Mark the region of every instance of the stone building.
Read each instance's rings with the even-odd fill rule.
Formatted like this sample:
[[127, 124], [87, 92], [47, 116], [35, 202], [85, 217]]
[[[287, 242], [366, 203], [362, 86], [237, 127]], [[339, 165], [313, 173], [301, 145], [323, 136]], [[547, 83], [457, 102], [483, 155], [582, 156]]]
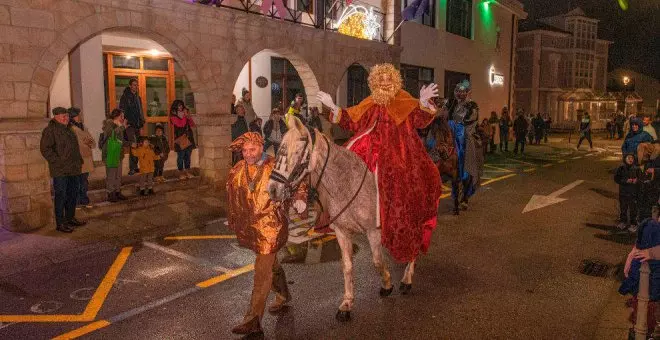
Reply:
[[521, 24], [516, 50], [517, 54], [516, 75], [516, 102], [519, 108], [532, 113], [549, 113], [553, 120], [554, 126], [573, 126], [583, 111], [588, 111], [596, 121], [596, 126], [604, 124], [606, 119], [616, 110], [616, 101], [606, 93], [608, 54], [610, 42], [597, 38], [598, 20], [588, 17], [579, 7], [567, 13], [551, 17], [527, 21]]
[[[232, 90], [242, 70], [251, 57], [264, 50], [273, 51], [290, 62], [299, 75], [311, 105], [315, 105], [315, 94], [320, 89], [331, 92], [337, 89], [346, 70], [353, 64], [368, 65], [383, 62], [399, 63], [400, 51], [398, 35], [387, 44], [382, 37], [389, 36], [400, 17], [400, 2], [393, 1], [380, 8], [379, 31], [370, 39], [361, 39], [338, 33], [331, 16], [327, 17], [308, 8], [299, 8], [300, 2], [291, 1], [281, 19], [271, 11], [265, 16], [252, 2], [233, 0], [217, 2], [218, 7], [178, 0], [71, 0], [19, 1], [9, 0], [0, 4], [0, 102], [4, 108], [0, 113], [0, 214], [2, 227], [16, 231], [32, 230], [52, 223], [53, 213], [47, 165], [39, 150], [41, 131], [49, 121], [49, 108], [57, 102], [81, 107], [86, 124], [96, 130], [106, 111], [117, 104], [114, 97], [107, 99], [108, 74], [97, 74], [109, 60], [103, 56], [124, 53], [132, 58], [140, 58], [139, 69], [134, 69], [144, 89], [149, 79], [147, 68], [163, 69], [160, 83], [171, 85], [155, 99], [152, 92], [146, 106], [153, 108], [156, 117], [170, 105], [164, 101], [181, 96], [194, 106], [199, 145], [195, 156], [203, 180], [223, 187], [231, 158], [227, 148], [230, 142], [230, 124], [234, 121], [229, 113]], [[144, 55], [133, 55], [137, 46], [113, 46], [113, 41], [148, 40], [150, 50], [172, 59], [164, 63], [147, 61]], [[177, 81], [182, 84], [178, 93], [175, 85]], [[67, 63], [68, 73], [60, 71]], [[67, 83], [70, 97], [66, 96]]]
[[[407, 89], [414, 94], [418, 93], [420, 87], [430, 82], [438, 83], [440, 95], [446, 98], [452, 96], [455, 85], [459, 82], [466, 79], [470, 81], [472, 88], [472, 98], [479, 105], [481, 117], [490, 117], [490, 111], [500, 112], [504, 106], [513, 107], [514, 82], [515, 46], [518, 30], [518, 20], [527, 18], [527, 14], [519, 1], [513, 0], [483, 1], [449, 0], [433, 2], [429, 14], [418, 20], [403, 23], [401, 44], [403, 48], [401, 56], [401, 68]], [[403, 0], [402, 7], [413, 0]]]

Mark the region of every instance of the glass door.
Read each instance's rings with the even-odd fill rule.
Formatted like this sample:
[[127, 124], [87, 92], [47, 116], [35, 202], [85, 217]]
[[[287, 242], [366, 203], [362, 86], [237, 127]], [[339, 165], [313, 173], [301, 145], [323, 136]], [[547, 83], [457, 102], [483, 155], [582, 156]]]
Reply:
[[164, 128], [165, 135], [169, 137], [169, 128], [168, 124], [169, 106], [171, 102], [171, 88], [169, 78], [166, 76], [144, 75], [144, 87], [145, 93], [141, 96], [146, 113], [145, 118], [146, 123], [142, 133], [149, 136], [154, 135], [157, 124], [161, 124]]

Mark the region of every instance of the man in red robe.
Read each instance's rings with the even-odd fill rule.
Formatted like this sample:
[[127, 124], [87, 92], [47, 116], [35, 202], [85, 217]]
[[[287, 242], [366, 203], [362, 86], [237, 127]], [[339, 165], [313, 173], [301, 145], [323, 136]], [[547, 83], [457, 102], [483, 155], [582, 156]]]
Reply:
[[432, 231], [436, 226], [438, 201], [441, 193], [441, 182], [437, 168], [427, 154], [416, 130], [427, 126], [433, 119], [437, 108], [429, 101], [437, 95], [437, 86], [433, 84], [420, 90], [420, 99], [414, 98], [400, 87], [402, 82], [399, 72], [390, 63], [373, 66], [368, 79], [371, 95], [357, 105], [347, 109], [338, 108], [327, 93], [319, 92], [318, 99], [332, 110], [331, 120], [345, 129], [353, 132], [354, 136], [345, 146], [353, 151], [365, 161], [369, 168], [376, 175], [378, 189], [379, 219], [382, 230], [382, 243], [398, 262], [414, 262], [419, 253], [427, 251]]

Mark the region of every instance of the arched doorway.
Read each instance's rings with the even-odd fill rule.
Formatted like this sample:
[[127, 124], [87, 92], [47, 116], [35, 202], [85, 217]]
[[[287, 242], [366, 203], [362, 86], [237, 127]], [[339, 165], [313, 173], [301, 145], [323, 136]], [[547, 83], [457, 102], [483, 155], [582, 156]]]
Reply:
[[[297, 94], [303, 94], [303, 106], [300, 113], [304, 117], [308, 117], [310, 108], [320, 106], [316, 99], [316, 94], [319, 90], [318, 82], [311, 68], [302, 58], [291, 52], [284, 50], [275, 50], [265, 49], [253, 55], [245, 64], [237, 78], [232, 93], [238, 102], [242, 100], [243, 92], [248, 90], [252, 95], [251, 104], [258, 118], [262, 119], [262, 129], [268, 120], [273, 109], [278, 108], [286, 113]], [[271, 136], [263, 136], [267, 139]]]
[[[142, 114], [145, 123], [140, 132], [142, 136], [153, 136], [157, 125], [162, 126], [172, 149], [173, 135], [168, 118], [170, 105], [175, 100], [183, 100], [194, 118], [196, 111], [194, 93], [182, 67], [172, 54], [160, 44], [144, 35], [128, 31], [112, 30], [102, 32], [82, 42], [62, 59], [54, 73], [48, 93], [47, 115], [57, 106], [67, 107], [74, 106], [81, 108], [84, 123], [94, 138], [98, 138], [102, 129], [103, 122], [110, 111], [118, 107], [122, 96], [133, 79], [137, 80]], [[102, 179], [104, 175], [101, 169], [90, 175], [90, 180]], [[95, 162], [101, 161], [101, 151], [95, 147], [93, 157]], [[175, 169], [174, 157], [169, 157], [165, 169]], [[193, 152], [193, 167], [199, 164], [197, 152]]]
[[[341, 79], [336, 93], [337, 103], [340, 107], [350, 107], [358, 104], [364, 99], [369, 96], [370, 92], [368, 85], [368, 70], [362, 65], [358, 63], [354, 63], [348, 67]], [[351, 135], [349, 132], [342, 129], [336, 124], [332, 124], [331, 133], [333, 138], [337, 143], [342, 144], [349, 139]]]

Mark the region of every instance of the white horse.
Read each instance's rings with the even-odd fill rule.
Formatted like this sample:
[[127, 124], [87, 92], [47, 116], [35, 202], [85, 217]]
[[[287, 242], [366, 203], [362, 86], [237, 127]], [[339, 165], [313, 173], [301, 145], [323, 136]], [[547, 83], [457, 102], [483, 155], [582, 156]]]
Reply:
[[[284, 137], [276, 158], [276, 163], [271, 175], [268, 187], [270, 198], [275, 201], [288, 200], [309, 173], [312, 192], [318, 194], [317, 198], [324, 210], [329, 214], [331, 227], [335, 232], [341, 250], [345, 289], [343, 299], [336, 316], [339, 321], [349, 321], [354, 300], [353, 269], [352, 259], [353, 251], [352, 237], [357, 233], [363, 233], [367, 236], [372, 253], [374, 266], [382, 278], [380, 297], [389, 296], [393, 289], [390, 273], [383, 258], [379, 220], [377, 185], [376, 179], [363, 160], [353, 152], [332, 142], [324, 135], [316, 130], [310, 131], [296, 118]], [[412, 279], [414, 268], [414, 261], [408, 263], [399, 290], [406, 295], [412, 287]]]

